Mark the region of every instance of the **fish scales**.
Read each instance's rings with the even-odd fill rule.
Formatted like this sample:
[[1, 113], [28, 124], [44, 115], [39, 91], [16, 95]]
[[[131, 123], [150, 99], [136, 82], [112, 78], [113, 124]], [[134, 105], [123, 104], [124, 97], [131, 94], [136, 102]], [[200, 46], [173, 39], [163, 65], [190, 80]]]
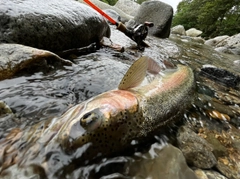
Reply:
[[[193, 72], [189, 67], [179, 65], [177, 69], [165, 72], [161, 75], [157, 75], [153, 81], [146, 85], [133, 87], [129, 89], [114, 90], [103, 93], [71, 108], [61, 116], [50, 120], [41, 122], [32, 127], [21, 130], [17, 129], [12, 130], [5, 138], [0, 140], [0, 176], [4, 174], [6, 169], [13, 165], [24, 168], [26, 166], [37, 166], [49, 176], [53, 176], [59, 171], [63, 172], [74, 168], [71, 163], [77, 163], [77, 166], [100, 156], [107, 156], [117, 152], [122, 151], [130, 146], [133, 140], [141, 140], [160, 129], [168, 123], [179, 118], [184, 113], [186, 108], [191, 102], [193, 98], [195, 84]], [[130, 86], [125, 83], [124, 86]], [[142, 60], [143, 64], [146, 59]]]

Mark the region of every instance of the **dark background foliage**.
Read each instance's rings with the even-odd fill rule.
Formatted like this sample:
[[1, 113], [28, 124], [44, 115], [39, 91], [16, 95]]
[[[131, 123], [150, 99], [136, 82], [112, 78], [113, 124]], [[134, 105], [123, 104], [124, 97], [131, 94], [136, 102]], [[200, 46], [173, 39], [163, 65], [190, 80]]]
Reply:
[[180, 24], [184, 26], [186, 30], [193, 27], [203, 31], [203, 37], [208, 37], [210, 38], [221, 35], [232, 35], [240, 33], [240, 0], [183, 0], [178, 4], [177, 11], [175, 14], [173, 19], [172, 26], [178, 25]]

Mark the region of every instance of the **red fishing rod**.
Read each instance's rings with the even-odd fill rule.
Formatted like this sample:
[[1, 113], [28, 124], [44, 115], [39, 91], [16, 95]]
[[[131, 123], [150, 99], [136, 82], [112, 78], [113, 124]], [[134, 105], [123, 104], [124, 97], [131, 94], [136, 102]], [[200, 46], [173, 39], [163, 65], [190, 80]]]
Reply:
[[131, 29], [128, 29], [123, 23], [115, 21], [115, 20], [104, 12], [98, 7], [92, 3], [92, 2], [88, 0], [84, 0], [84, 2], [85, 2], [99, 13], [104, 17], [110, 21], [113, 25], [116, 25], [118, 30], [122, 32], [127, 36], [133, 40], [137, 43], [139, 49], [143, 50], [144, 48], [144, 47], [148, 46], [143, 40], [145, 39], [148, 33], [148, 27], [153, 27], [154, 24], [151, 22], [145, 22], [144, 24], [140, 24]]

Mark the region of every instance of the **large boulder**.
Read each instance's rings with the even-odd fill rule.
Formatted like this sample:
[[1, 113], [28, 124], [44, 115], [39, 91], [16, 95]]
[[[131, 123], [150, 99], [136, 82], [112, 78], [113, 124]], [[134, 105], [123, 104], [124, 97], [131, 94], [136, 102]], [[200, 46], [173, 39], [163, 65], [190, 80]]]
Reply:
[[59, 51], [67, 49], [86, 46], [93, 42], [98, 41], [104, 36], [110, 36], [110, 29], [104, 18], [98, 13], [91, 8], [81, 3], [71, 0], [43, 0], [39, 1], [33, 0], [1, 0], [0, 13], [0, 43], [16, 43], [38, 48], [45, 49], [52, 51]]
[[135, 16], [140, 6], [141, 5], [133, 1], [129, 0], [118, 0], [116, 4], [114, 6], [120, 9], [124, 12], [130, 15]]
[[[161, 38], [168, 38], [170, 34], [170, 30], [173, 14], [173, 8], [169, 5], [157, 0], [153, 0], [149, 1], [146, 1], [142, 3], [135, 17], [134, 18], [135, 24], [141, 24], [145, 22], [145, 21], [149, 21], [154, 23], [154, 27], [149, 28], [149, 34]], [[132, 26], [133, 23], [130, 24], [132, 25], [128, 25], [128, 26]]]

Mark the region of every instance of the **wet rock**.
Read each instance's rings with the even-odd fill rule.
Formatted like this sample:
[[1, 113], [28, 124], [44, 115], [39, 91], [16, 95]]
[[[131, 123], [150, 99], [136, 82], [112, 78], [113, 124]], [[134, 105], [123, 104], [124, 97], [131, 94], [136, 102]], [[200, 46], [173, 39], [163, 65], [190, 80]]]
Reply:
[[[115, 11], [111, 9], [104, 9], [106, 10], [102, 10], [116, 21], [121, 22], [122, 22], [121, 16]], [[111, 24], [111, 22], [107, 20], [110, 24]]]
[[65, 60], [53, 53], [45, 50], [41, 50], [34, 48], [22, 45], [16, 44], [0, 44], [0, 80], [7, 79], [12, 77], [20, 73], [28, 74], [29, 73], [33, 73], [37, 71], [42, 71], [46, 72], [59, 66], [66, 65], [71, 65], [73, 64], [69, 61]]
[[229, 37], [223, 39], [223, 40], [216, 44], [216, 46], [218, 50], [222, 48], [219, 47], [221, 47], [225, 49], [227, 50], [223, 51], [225, 53], [237, 55], [240, 55], [240, 34], [236, 34], [236, 35]]
[[198, 43], [204, 44], [205, 42], [205, 40], [201, 37], [192, 37], [193, 41], [197, 42]]
[[215, 130], [206, 130], [206, 128], [204, 128], [199, 134], [201, 137], [205, 138], [208, 142], [213, 144], [214, 152], [216, 156], [217, 154], [217, 163], [216, 168], [225, 176], [232, 179], [236, 179], [240, 178], [240, 163], [239, 142], [240, 141], [239, 130], [235, 128], [232, 126], [231, 128], [226, 131], [222, 129], [217, 131]]
[[182, 35], [186, 36], [186, 32], [184, 26], [182, 25], [178, 25], [171, 28], [171, 33], [174, 34]]
[[231, 53], [229, 49], [226, 47], [218, 47], [213, 49], [215, 50], [222, 53], [229, 53], [230, 54]]
[[9, 106], [2, 101], [0, 99], [0, 117], [7, 114], [12, 114], [12, 111]]
[[235, 65], [239, 67], [240, 67], [240, 60], [235, 60], [234, 62], [234, 66]]
[[205, 169], [209, 169], [216, 165], [217, 161], [213, 153], [212, 154], [213, 149], [211, 145], [207, 143], [208, 142], [200, 137], [190, 129], [184, 126], [179, 129], [178, 137], [177, 138], [179, 147], [185, 157], [188, 164], [199, 168]]
[[[91, 2], [103, 10], [107, 9], [111, 9], [115, 11], [121, 16], [121, 20], [124, 22], [129, 21], [127, 20], [133, 19], [133, 16], [130, 15], [124, 12], [120, 9], [114, 6], [112, 6], [99, 0], [91, 0]], [[77, 0], [80, 2], [86, 4], [83, 0]]]
[[216, 166], [219, 171], [227, 177], [231, 179], [239, 179], [240, 177], [240, 163], [238, 163], [228, 160], [230, 159], [224, 158], [222, 158], [218, 160], [217, 166]]
[[153, 144], [149, 152], [143, 155], [132, 163], [131, 164], [129, 168], [130, 172], [129, 173], [136, 178], [151, 178], [158, 179], [156, 178], [173, 179], [197, 179], [193, 171], [189, 168], [181, 151], [171, 145], [168, 145], [164, 147], [159, 147], [159, 144]]
[[236, 87], [240, 82], [240, 77], [226, 70], [217, 68], [213, 66], [204, 66], [201, 70], [200, 75], [202, 75], [209, 78], [210, 79], [220, 83], [229, 87]]
[[142, 3], [135, 17], [134, 18], [135, 24], [142, 24], [146, 21], [152, 22], [154, 23], [154, 27], [149, 28], [149, 34], [150, 34], [157, 37], [164, 38], [168, 38], [170, 34], [170, 30], [173, 14], [173, 9], [171, 6], [160, 1], [154, 0], [150, 1], [146, 1]]
[[135, 2], [136, 1], [126, 0], [118, 0], [116, 4], [114, 6], [120, 9], [127, 14], [132, 15], [130, 16], [135, 16], [140, 6], [141, 5]]
[[5, 43], [16, 43], [47, 50], [54, 51], [59, 51], [74, 48], [86, 46], [96, 41], [100, 41], [103, 36], [110, 36], [110, 29], [103, 17], [91, 8], [78, 2], [74, 1], [64, 0], [60, 1], [56, 0], [45, 0], [37, 2], [34, 0], [16, 0], [10, 1], [6, 0], [2, 0], [0, 10], [0, 42]]
[[214, 154], [216, 158], [224, 156], [228, 154], [226, 147], [221, 144], [217, 138], [214, 137], [216, 136], [212, 133], [207, 133], [206, 135], [207, 137], [205, 138], [210, 145], [211, 143], [213, 150], [213, 154]]
[[228, 35], [223, 35], [225, 36], [218, 36], [212, 39], [206, 40], [205, 45], [214, 46], [215, 46], [221, 42], [222, 41], [229, 37]]
[[239, 47], [240, 45], [240, 33], [238, 34], [237, 34], [227, 38], [225, 38], [220, 42], [215, 46], [217, 47], [223, 46], [234, 47]]
[[186, 35], [192, 37], [196, 37], [202, 34], [202, 31], [198, 30], [194, 28], [192, 28], [186, 31]]
[[227, 179], [226, 177], [215, 171], [209, 170], [204, 170], [198, 169], [194, 171], [196, 175], [198, 178], [199, 179]]

